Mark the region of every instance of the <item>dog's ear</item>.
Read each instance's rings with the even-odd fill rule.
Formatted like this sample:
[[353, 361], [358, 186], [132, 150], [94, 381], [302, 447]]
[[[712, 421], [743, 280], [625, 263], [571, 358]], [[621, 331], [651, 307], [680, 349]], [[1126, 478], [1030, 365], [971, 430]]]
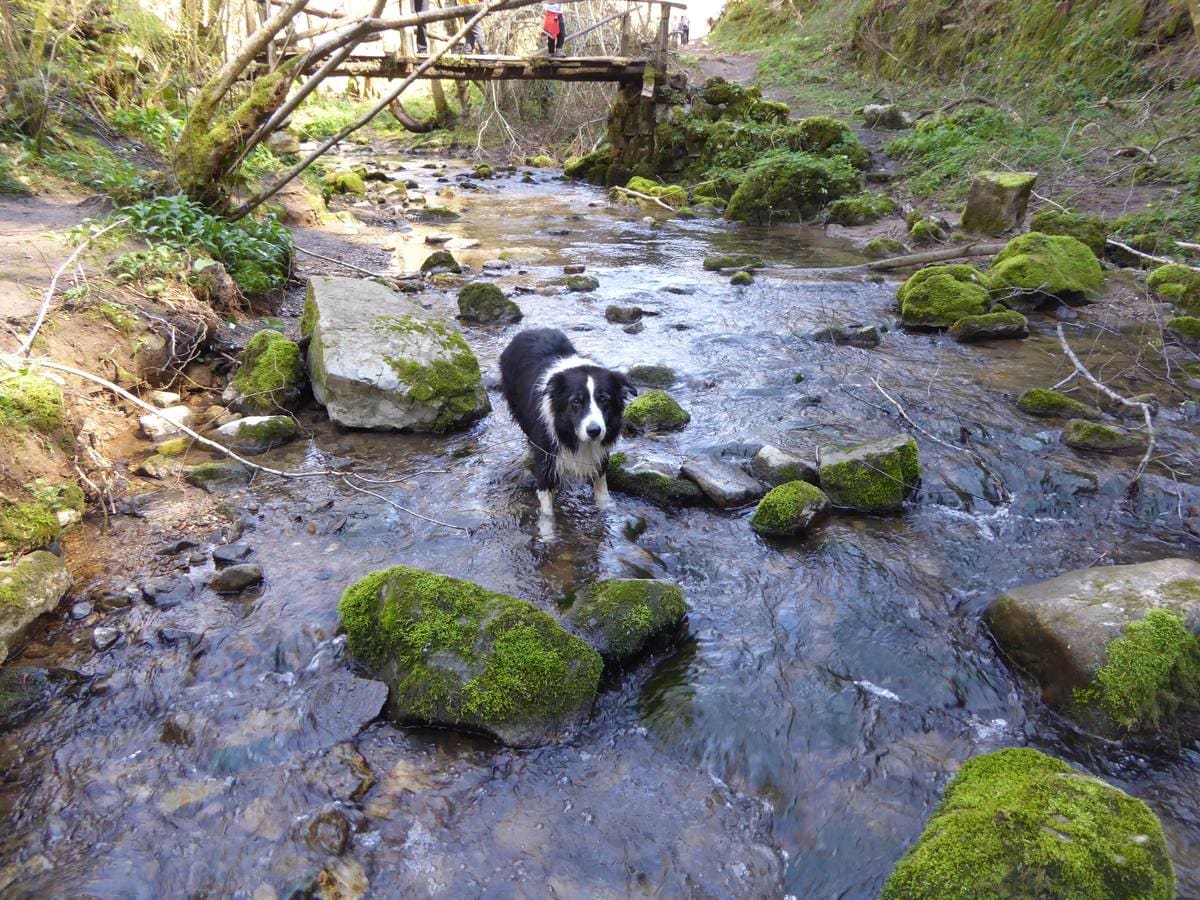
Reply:
[[638, 395], [638, 390], [624, 373], [616, 373], [617, 384], [624, 400], [628, 400]]

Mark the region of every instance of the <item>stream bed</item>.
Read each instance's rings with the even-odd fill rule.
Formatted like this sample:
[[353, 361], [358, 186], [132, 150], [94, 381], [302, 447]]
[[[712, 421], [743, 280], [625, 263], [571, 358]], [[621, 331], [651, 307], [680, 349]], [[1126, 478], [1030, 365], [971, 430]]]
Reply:
[[[1195, 747], [1144, 755], [1076, 733], [1007, 668], [980, 623], [980, 612], [1000, 590], [1085, 566], [1197, 555], [1175, 512], [1187, 487], [1153, 473], [1132, 505], [1118, 504], [1137, 459], [1083, 456], [1061, 444], [1055, 424], [1021, 415], [1012, 401], [1025, 388], [1051, 386], [1067, 373], [1049, 315], [1034, 315], [1028, 341], [970, 345], [894, 327], [894, 283], [767, 269], [746, 289], [700, 267], [706, 254], [752, 251], [778, 267], [837, 266], [861, 261], [849, 247], [801, 225], [762, 230], [703, 220], [646, 225], [639, 210], [597, 204], [603, 193], [538, 169], [532, 184], [507, 176], [462, 188], [471, 165], [385, 157], [382, 164], [463, 216], [458, 221], [396, 231], [395, 268], [412, 271], [430, 250], [423, 235], [439, 230], [482, 242], [455, 255], [475, 272], [505, 252], [514, 267], [493, 274], [526, 313], [521, 326], [463, 329], [492, 385], [493, 412], [469, 431], [443, 437], [341, 431], [312, 406], [298, 414], [305, 438], [261, 459], [290, 469], [346, 464], [402, 480], [375, 490], [423, 515], [471, 528], [467, 533], [418, 520], [333, 478], [259, 480], [223, 494], [207, 540], [174, 549], [189, 493], [171, 485], [149, 493], [126, 514], [80, 528], [67, 544], [77, 588], [18, 664], [58, 670], [45, 705], [0, 734], [1, 890], [9, 897], [317, 896], [582, 897], [872, 897], [923, 826], [949, 776], [970, 755], [1031, 744], [1144, 798], [1163, 820], [1183, 896], [1200, 896], [1200, 785]], [[590, 723], [558, 745], [515, 751], [469, 735], [369, 721], [372, 699], [337, 635], [341, 591], [366, 573], [398, 562], [468, 579], [551, 608], [572, 589], [601, 577], [665, 577], [683, 586], [689, 606], [687, 639], [606, 683]], [[584, 487], [560, 498], [557, 541], [541, 543], [523, 440], [494, 386], [500, 350], [521, 327], [562, 327], [582, 352], [614, 368], [654, 362], [677, 370], [673, 394], [693, 417], [685, 431], [625, 442], [678, 461], [700, 453], [739, 454], [764, 441], [801, 452], [911, 431], [883, 391], [944, 445], [919, 432], [923, 487], [902, 517], [835, 516], [802, 541], [764, 541], [748, 527], [749, 511], [665, 510], [621, 494], [601, 514]], [[213, 546], [239, 535], [267, 574], [263, 585], [230, 600], [202, 589]], [[104, 592], [130, 595], [148, 575], [175, 573], [196, 585], [192, 595], [165, 609], [142, 601], [103, 611]], [[802, 336], [835, 320], [886, 324], [881, 346], [869, 350], [815, 342]], [[1165, 408], [1159, 423], [1166, 448], [1195, 447], [1197, 425]], [[651, 310], [637, 335], [604, 320], [610, 302]], [[596, 292], [567, 293], [561, 267], [576, 264], [601, 281]], [[95, 625], [117, 627], [122, 638], [103, 653], [91, 644]], [[432, 289], [418, 297], [450, 315], [455, 291]], [[76, 623], [67, 610], [86, 597], [98, 611]], [[979, 454], [1003, 478], [1005, 494], [965, 450]]]

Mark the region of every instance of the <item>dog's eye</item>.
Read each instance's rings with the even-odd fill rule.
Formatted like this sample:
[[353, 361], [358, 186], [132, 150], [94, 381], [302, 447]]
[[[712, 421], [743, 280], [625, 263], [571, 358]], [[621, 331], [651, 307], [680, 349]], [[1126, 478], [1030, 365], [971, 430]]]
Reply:
[[602, 403], [607, 403], [610, 399], [610, 395], [606, 392], [600, 392], [597, 396], [597, 400]]
[[579, 407], [583, 405], [583, 399], [577, 396], [571, 399], [571, 405], [575, 407]]

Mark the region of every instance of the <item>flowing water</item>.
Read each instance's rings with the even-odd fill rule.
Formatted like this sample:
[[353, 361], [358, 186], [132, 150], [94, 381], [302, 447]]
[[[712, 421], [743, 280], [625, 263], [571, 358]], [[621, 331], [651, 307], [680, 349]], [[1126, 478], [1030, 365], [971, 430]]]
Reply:
[[[802, 541], [763, 541], [747, 526], [748, 511], [663, 510], [624, 495], [598, 514], [586, 489], [561, 499], [557, 543], [541, 544], [522, 439], [493, 389], [494, 412], [468, 432], [446, 437], [341, 432], [312, 408], [299, 415], [308, 438], [266, 457], [291, 468], [349, 462], [406, 479], [374, 490], [424, 515], [472, 528], [466, 533], [416, 519], [335, 479], [262, 480], [224, 495], [207, 544], [154, 558], [153, 571], [184, 573], [200, 586], [212, 566], [206, 551], [240, 527], [266, 573], [266, 584], [231, 601], [203, 590], [169, 610], [137, 602], [75, 623], [62, 613], [18, 663], [82, 673], [54, 680], [49, 703], [0, 734], [0, 802], [5, 818], [0, 888], [8, 896], [288, 896], [311, 889], [329, 896], [734, 896], [871, 897], [921, 828], [949, 775], [970, 755], [1025, 743], [1061, 756], [1147, 800], [1164, 820], [1184, 896], [1200, 894], [1200, 797], [1194, 748], [1143, 756], [1075, 733], [1007, 669], [979, 622], [982, 609], [999, 590], [1087, 565], [1196, 554], [1181, 530], [1167, 480], [1151, 480], [1132, 510], [1117, 505], [1136, 460], [1085, 458], [1060, 445], [1055, 427], [1014, 412], [1017, 392], [1053, 383], [1066, 373], [1047, 317], [1027, 342], [963, 347], [943, 336], [888, 330], [879, 349], [836, 347], [797, 336], [835, 320], [891, 323], [894, 284], [770, 271], [743, 290], [699, 266], [707, 253], [752, 250], [776, 265], [831, 266], [857, 261], [853, 253], [800, 226], [761, 231], [706, 221], [643, 225], [638, 212], [593, 205], [601, 193], [539, 173], [535, 184], [497, 179], [447, 202], [464, 213], [461, 222], [398, 234], [397, 266], [412, 268], [427, 252], [422, 236], [431, 229], [479, 239], [482, 248], [457, 254], [475, 267], [508, 249], [519, 260], [498, 279], [525, 309], [525, 325], [563, 327], [583, 352], [615, 367], [661, 362], [680, 373], [673, 393], [693, 416], [684, 432], [629, 442], [678, 461], [701, 452], [739, 454], [764, 441], [803, 451], [908, 431], [883, 390], [947, 447], [919, 432], [924, 487], [903, 517], [837, 516]], [[562, 743], [530, 751], [507, 750], [479, 737], [364, 721], [373, 701], [336, 636], [340, 591], [364, 573], [396, 562], [425, 567], [528, 598], [549, 609], [572, 588], [604, 576], [666, 577], [683, 585], [689, 602], [687, 639], [608, 682], [588, 725]], [[147, 573], [140, 563], [200, 515], [169, 487], [71, 542], [85, 571], [77, 595], [136, 584]], [[489, 377], [513, 328], [465, 330]], [[604, 308], [617, 301], [655, 311], [636, 336], [604, 321]], [[602, 285], [591, 295], [561, 292], [562, 265], [583, 263]], [[1195, 428], [1165, 410], [1160, 425], [1167, 447], [1194, 446]], [[431, 193], [466, 166], [437, 170], [392, 160]], [[103, 654], [91, 646], [93, 624], [116, 626], [123, 638]], [[1013, 497], [1004, 496], [967, 450], [987, 460]], [[422, 300], [450, 311], [453, 293], [430, 290]]]

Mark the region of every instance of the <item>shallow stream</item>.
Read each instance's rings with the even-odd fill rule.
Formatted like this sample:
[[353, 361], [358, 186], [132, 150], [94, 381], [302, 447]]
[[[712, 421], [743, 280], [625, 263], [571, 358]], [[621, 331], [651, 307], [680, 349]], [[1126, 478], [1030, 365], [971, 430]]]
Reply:
[[[261, 480], [224, 498], [267, 578], [263, 586], [231, 601], [203, 590], [169, 610], [137, 602], [75, 623], [63, 611], [20, 664], [64, 667], [87, 677], [60, 683], [50, 704], [0, 735], [1, 889], [7, 896], [235, 896], [265, 900], [320, 886], [329, 896], [874, 897], [900, 853], [918, 836], [949, 775], [970, 755], [1025, 743], [1063, 757], [1145, 799], [1164, 820], [1183, 896], [1200, 896], [1200, 787], [1196, 749], [1142, 756], [1080, 735], [1048, 712], [1004, 664], [978, 620], [997, 591], [1085, 566], [1197, 554], [1175, 518], [1169, 480], [1156, 475], [1130, 510], [1117, 505], [1136, 459], [1084, 457], [1063, 446], [1052, 423], [1018, 414], [1012, 400], [1025, 388], [1053, 384], [1066, 373], [1049, 317], [1034, 317], [1036, 335], [1025, 341], [970, 346], [893, 327], [894, 284], [768, 270], [746, 289], [700, 267], [711, 252], [753, 251], [777, 266], [835, 266], [860, 261], [852, 251], [800, 226], [761, 231], [702, 220], [647, 226], [640, 211], [593, 205], [603, 194], [540, 171], [531, 185], [510, 176], [462, 189], [467, 164], [427, 170], [423, 160], [386, 160], [462, 219], [398, 234], [397, 267], [411, 269], [428, 253], [423, 234], [441, 230], [482, 242], [456, 255], [475, 270], [507, 249], [515, 264], [497, 279], [525, 310], [524, 326], [563, 327], [583, 352], [614, 367], [659, 362], [680, 373], [672, 392], [693, 417], [684, 432], [629, 442], [674, 460], [768, 442], [801, 451], [909, 431], [884, 391], [943, 446], [919, 432], [924, 487], [903, 517], [836, 516], [802, 542], [763, 541], [747, 526], [748, 511], [663, 510], [625, 495], [597, 514], [585, 489], [560, 502], [558, 542], [539, 543], [522, 438], [493, 389], [494, 412], [469, 431], [447, 437], [341, 432], [312, 407], [299, 415], [307, 438], [265, 458], [290, 468], [350, 462], [409, 479], [376, 490], [422, 514], [472, 528], [468, 534], [415, 519], [334, 479]], [[336, 636], [340, 592], [364, 573], [399, 562], [474, 580], [551, 608], [567, 591], [602, 576], [666, 577], [684, 586], [689, 606], [687, 641], [609, 682], [588, 725], [563, 743], [525, 752], [445, 731], [362, 723], [358, 707], [371, 705]], [[134, 549], [171, 544], [183, 492], [167, 487], [109, 525], [78, 532], [67, 549], [89, 559], [77, 585], [78, 598], [136, 585], [147, 573], [129, 568]], [[834, 320], [888, 324], [880, 348], [867, 350], [816, 343], [800, 336]], [[202, 585], [222, 523], [214, 519], [211, 541], [158, 558], [155, 571], [183, 573]], [[493, 383], [500, 350], [520, 326], [464, 329]], [[654, 313], [633, 336], [604, 319], [608, 303], [636, 304]], [[581, 264], [601, 281], [595, 293], [566, 293], [558, 284], [565, 264]], [[1164, 411], [1163, 441], [1193, 447], [1197, 428]], [[90, 644], [93, 625], [115, 625], [124, 637], [102, 654]], [[966, 450], [981, 455], [1003, 478], [1009, 502]], [[450, 311], [453, 292], [430, 290], [420, 299]], [[435, 198], [440, 176], [459, 186], [451, 200]]]

